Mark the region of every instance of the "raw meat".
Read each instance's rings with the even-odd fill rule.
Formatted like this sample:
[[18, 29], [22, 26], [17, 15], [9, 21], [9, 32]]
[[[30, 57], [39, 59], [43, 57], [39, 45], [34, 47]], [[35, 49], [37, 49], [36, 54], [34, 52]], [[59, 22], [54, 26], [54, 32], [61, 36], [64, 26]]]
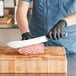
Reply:
[[29, 54], [35, 54], [44, 53], [44, 44], [36, 44], [32, 45], [19, 48], [18, 51], [20, 54], [28, 55]]

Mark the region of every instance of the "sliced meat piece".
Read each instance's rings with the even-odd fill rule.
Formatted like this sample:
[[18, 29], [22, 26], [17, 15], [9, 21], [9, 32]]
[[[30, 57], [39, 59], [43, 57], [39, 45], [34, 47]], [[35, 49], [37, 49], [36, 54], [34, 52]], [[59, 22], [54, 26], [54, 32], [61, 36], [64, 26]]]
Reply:
[[32, 45], [19, 48], [18, 51], [20, 54], [28, 55], [29, 54], [35, 54], [44, 53], [44, 44], [36, 44]]

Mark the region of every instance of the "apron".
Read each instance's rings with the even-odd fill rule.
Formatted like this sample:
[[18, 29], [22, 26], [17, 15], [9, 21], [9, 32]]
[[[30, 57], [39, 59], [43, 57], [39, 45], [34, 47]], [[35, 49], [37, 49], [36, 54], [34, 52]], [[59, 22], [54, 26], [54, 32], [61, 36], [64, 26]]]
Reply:
[[[75, 12], [76, 12], [76, 0], [54, 0], [56, 1], [52, 0], [33, 0], [33, 8], [32, 15], [30, 19], [29, 26], [31, 32], [34, 37], [38, 37], [44, 35], [46, 35], [51, 28], [52, 30], [52, 28], [57, 22], [65, 17], [69, 16], [70, 15]], [[74, 25], [72, 26], [66, 27], [65, 30], [67, 33], [68, 34], [67, 37], [60, 38], [59, 40], [49, 40], [49, 41], [44, 43], [46, 47], [47, 46], [64, 46], [66, 50], [66, 53], [69, 54], [76, 54], [76, 25]], [[30, 1], [32, 0], [28, 0], [26, 1]]]

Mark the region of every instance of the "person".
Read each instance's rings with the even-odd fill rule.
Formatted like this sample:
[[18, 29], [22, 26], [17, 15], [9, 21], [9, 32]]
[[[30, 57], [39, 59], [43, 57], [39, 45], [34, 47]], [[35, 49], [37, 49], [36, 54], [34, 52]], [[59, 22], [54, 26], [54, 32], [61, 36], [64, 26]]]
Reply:
[[[66, 53], [69, 54], [76, 54], [76, 0], [55, 0], [55, 1], [53, 0], [19, 0], [17, 11], [17, 20], [18, 26], [22, 35], [22, 40], [25, 40], [30, 39], [35, 37], [39, 37], [40, 36], [45, 35], [50, 39], [49, 41], [44, 43], [45, 46], [64, 46], [66, 50]], [[31, 1], [33, 1], [33, 3], [32, 14], [29, 23], [27, 19], [27, 14], [29, 7], [29, 5]]]

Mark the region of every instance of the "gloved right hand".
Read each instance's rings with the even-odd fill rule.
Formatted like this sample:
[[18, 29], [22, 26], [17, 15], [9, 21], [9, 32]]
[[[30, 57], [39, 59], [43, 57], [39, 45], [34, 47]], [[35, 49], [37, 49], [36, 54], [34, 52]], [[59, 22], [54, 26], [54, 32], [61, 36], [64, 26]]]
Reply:
[[67, 33], [65, 32], [64, 28], [67, 27], [67, 22], [65, 20], [61, 20], [57, 22], [57, 25], [56, 23], [52, 29], [50, 29], [50, 30], [47, 35], [47, 36], [49, 39], [58, 40], [64, 36], [66, 36]]
[[22, 34], [22, 39], [20, 40], [26, 40], [34, 38], [33, 37], [30, 32], [27, 32]]

